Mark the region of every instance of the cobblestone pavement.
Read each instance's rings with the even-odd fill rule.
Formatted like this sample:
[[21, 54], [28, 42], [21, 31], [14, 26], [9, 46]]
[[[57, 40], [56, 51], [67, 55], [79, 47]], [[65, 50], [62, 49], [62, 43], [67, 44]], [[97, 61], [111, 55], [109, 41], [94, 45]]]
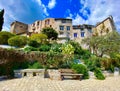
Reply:
[[24, 78], [8, 80], [4, 81], [0, 81], [0, 91], [120, 91], [120, 77], [109, 77], [105, 79], [107, 80], [97, 80], [93, 79], [78, 81], [80, 80], [66, 80], [62, 81], [46, 79], [38, 77], [24, 77]]

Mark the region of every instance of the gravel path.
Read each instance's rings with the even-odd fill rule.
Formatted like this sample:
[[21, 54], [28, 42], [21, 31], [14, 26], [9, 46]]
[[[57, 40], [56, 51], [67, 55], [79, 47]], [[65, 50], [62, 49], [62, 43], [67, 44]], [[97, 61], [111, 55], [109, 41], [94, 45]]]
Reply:
[[78, 81], [80, 80], [65, 80], [61, 81], [46, 79], [38, 77], [24, 77], [24, 78], [8, 80], [4, 81], [0, 81], [0, 91], [120, 91], [120, 77], [109, 77], [105, 79], [107, 80], [97, 80], [93, 79]]

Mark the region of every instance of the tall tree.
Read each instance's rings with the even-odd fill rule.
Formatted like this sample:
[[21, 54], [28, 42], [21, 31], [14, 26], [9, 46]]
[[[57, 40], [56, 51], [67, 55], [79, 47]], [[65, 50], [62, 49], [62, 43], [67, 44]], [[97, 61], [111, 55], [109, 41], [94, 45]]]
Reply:
[[47, 35], [48, 37], [48, 39], [56, 40], [58, 36], [58, 33], [52, 28], [46, 27], [48, 28], [43, 28], [42, 33]]
[[120, 34], [119, 34], [116, 32], [112, 32], [110, 33], [106, 34], [108, 35], [100, 36], [94, 36], [90, 38], [84, 39], [83, 42], [84, 43], [89, 46], [89, 50], [94, 54], [97, 56], [102, 57], [104, 55], [108, 55], [109, 57], [111, 53], [119, 53], [120, 51]]
[[2, 31], [2, 27], [4, 22], [4, 9], [0, 11], [0, 31]]

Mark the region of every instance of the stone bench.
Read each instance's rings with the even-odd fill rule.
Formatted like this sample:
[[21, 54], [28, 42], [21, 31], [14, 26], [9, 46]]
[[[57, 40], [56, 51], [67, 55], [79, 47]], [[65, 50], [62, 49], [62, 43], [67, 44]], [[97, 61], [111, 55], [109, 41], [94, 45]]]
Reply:
[[46, 70], [42, 69], [23, 69], [19, 70], [14, 70], [14, 76], [18, 78], [28, 76], [26, 77], [30, 77], [37, 76], [44, 77], [44, 71]]

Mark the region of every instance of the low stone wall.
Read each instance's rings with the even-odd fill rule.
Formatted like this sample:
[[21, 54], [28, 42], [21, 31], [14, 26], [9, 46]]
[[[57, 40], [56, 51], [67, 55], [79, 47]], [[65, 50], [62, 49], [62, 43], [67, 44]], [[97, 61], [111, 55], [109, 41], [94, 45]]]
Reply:
[[[54, 69], [48, 69], [46, 72], [45, 69], [23, 69], [21, 70], [14, 70], [14, 77], [18, 78], [25, 77], [29, 77], [38, 76], [44, 78], [44, 77], [49, 78], [52, 80], [61, 80], [60, 77], [61, 79], [60, 74], [60, 72], [58, 70]], [[116, 73], [116, 71], [113, 73], [112, 73], [108, 71], [103, 71], [104, 76], [107, 77], [114, 76], [116, 76], [114, 77], [119, 76], [119, 72], [117, 71]], [[96, 79], [95, 75], [94, 77], [94, 72], [89, 71], [90, 80], [91, 79]]]
[[14, 70], [14, 77], [20, 78], [23, 77], [30, 77], [37, 76], [44, 77], [44, 74], [45, 70], [43, 69], [23, 69], [21, 70]]
[[94, 72], [89, 71], [89, 78], [91, 79], [95, 79], [96, 78], [94, 74]]
[[47, 72], [48, 70], [48, 74], [51, 80], [61, 80], [60, 77], [60, 72], [58, 70], [52, 69], [48, 69]]
[[49, 78], [53, 80], [60, 80], [60, 72], [58, 70], [52, 69], [48, 69], [46, 72], [45, 69], [23, 69], [21, 70], [14, 70], [14, 77], [18, 78], [25, 77], [29, 77], [38, 76], [43, 78], [46, 77], [44, 78]]

